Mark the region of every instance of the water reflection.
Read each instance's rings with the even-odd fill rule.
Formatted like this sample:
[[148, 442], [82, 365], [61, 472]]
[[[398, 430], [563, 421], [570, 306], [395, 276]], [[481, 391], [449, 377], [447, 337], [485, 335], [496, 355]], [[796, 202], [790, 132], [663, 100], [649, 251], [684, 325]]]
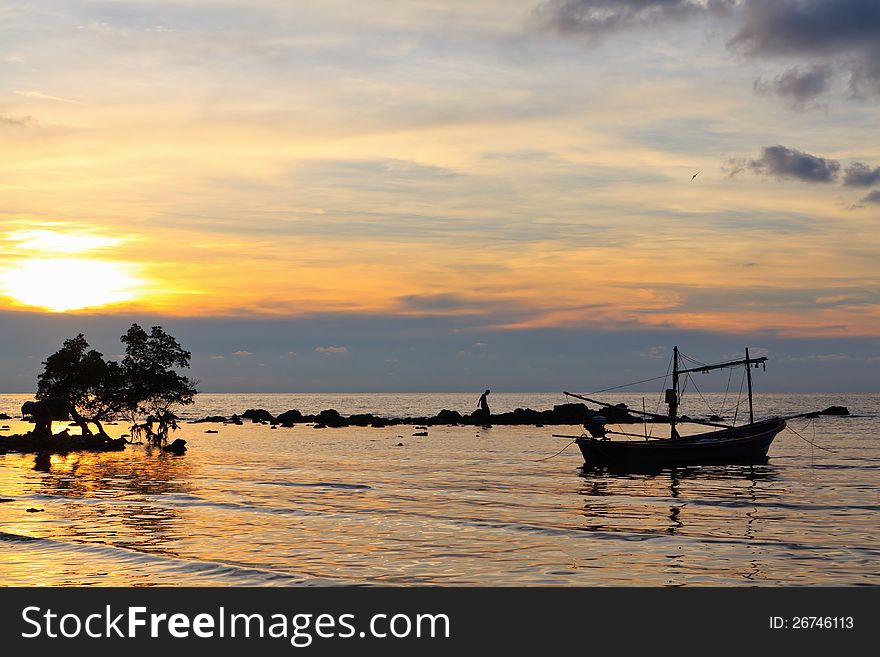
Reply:
[[190, 477], [193, 466], [191, 461], [144, 447], [135, 454], [79, 453], [36, 457], [34, 467], [40, 474], [28, 492], [47, 496], [47, 508], [60, 507], [64, 523], [52, 524], [57, 530], [41, 533], [45, 537], [70, 541], [95, 542], [147, 552], [169, 555], [175, 554], [170, 547], [179, 536], [187, 534], [182, 511], [161, 503], [155, 497], [166, 494], [186, 494], [191, 492]]
[[582, 467], [580, 474], [583, 484], [579, 492], [584, 498], [583, 513], [589, 530], [645, 533], [663, 533], [670, 535], [695, 533], [726, 536], [736, 535], [747, 540], [754, 537], [754, 523], [759, 517], [758, 501], [772, 499], [776, 493], [768, 486], [778, 479], [777, 469], [771, 465], [744, 466], [694, 466], [621, 472], [603, 467]]

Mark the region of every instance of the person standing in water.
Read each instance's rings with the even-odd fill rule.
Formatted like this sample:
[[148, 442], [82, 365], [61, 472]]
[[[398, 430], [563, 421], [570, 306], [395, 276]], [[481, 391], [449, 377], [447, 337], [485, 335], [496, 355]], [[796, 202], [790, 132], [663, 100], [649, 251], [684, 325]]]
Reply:
[[487, 398], [490, 393], [490, 389], [486, 389], [484, 393], [480, 396], [478, 404], [478, 408], [481, 412], [480, 414], [483, 422], [487, 425], [489, 424], [490, 413], [490, 409], [488, 403]]

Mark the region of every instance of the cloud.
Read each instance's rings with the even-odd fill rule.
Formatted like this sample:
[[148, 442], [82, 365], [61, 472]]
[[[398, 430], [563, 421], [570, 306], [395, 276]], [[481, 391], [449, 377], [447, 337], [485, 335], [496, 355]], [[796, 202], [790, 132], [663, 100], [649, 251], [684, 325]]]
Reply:
[[225, 356], [221, 355], [213, 355], [208, 358], [211, 360], [225, 360]]
[[873, 168], [861, 162], [856, 162], [846, 167], [843, 184], [846, 186], [855, 187], [870, 187], [880, 183], [880, 167]]
[[851, 361], [852, 357], [848, 354], [844, 353], [830, 353], [828, 354], [817, 354], [808, 356], [809, 359], [813, 359], [822, 362], [840, 362]]
[[653, 346], [645, 351], [639, 352], [639, 355], [646, 358], [655, 360], [667, 358], [666, 347], [662, 346]]
[[320, 353], [327, 355], [336, 354], [343, 354], [348, 353], [348, 349], [344, 346], [334, 346], [322, 347], [320, 346], [315, 348], [315, 352]]
[[22, 127], [26, 127], [34, 123], [35, 119], [31, 116], [12, 116], [0, 113], [0, 124]]
[[727, 44], [730, 50], [757, 60], [803, 59], [811, 67], [803, 72], [796, 65], [769, 82], [757, 79], [756, 89], [786, 97], [796, 109], [802, 109], [805, 102], [827, 91], [838, 71], [848, 73], [850, 90], [855, 95], [880, 95], [880, 4], [875, 0], [546, 0], [533, 11], [539, 27], [564, 36], [580, 37], [593, 45], [611, 34], [628, 30], [674, 24], [701, 17], [716, 17], [726, 19], [734, 34]]
[[445, 293], [443, 294], [429, 294], [405, 295], [397, 298], [403, 308], [408, 310], [427, 311], [444, 311], [466, 307], [472, 307], [474, 302], [458, 295]]
[[541, 26], [564, 35], [576, 35], [585, 37], [590, 41], [597, 41], [610, 33], [633, 28], [649, 27], [662, 23], [681, 21], [708, 14], [719, 14], [735, 5], [735, 0], [547, 0], [536, 8], [535, 15]]
[[827, 65], [817, 65], [803, 71], [796, 66], [775, 77], [772, 81], [765, 81], [760, 77], [754, 83], [755, 92], [762, 94], [775, 94], [788, 100], [795, 109], [805, 109], [809, 101], [813, 100], [827, 90], [832, 73], [832, 68]]
[[858, 93], [880, 93], [880, 4], [874, 0], [746, 0], [743, 5], [743, 18], [738, 30], [729, 43], [730, 47], [748, 56], [762, 58], [799, 56], [821, 61], [824, 66], [833, 61], [839, 61], [849, 70], [851, 89]]
[[835, 181], [838, 176], [840, 165], [837, 161], [820, 157], [780, 145], [764, 147], [760, 158], [749, 161], [748, 166], [755, 172], [783, 179], [792, 179], [812, 183], [830, 183]]
[[25, 97], [43, 100], [48, 100], [65, 103], [75, 104], [79, 104], [81, 101], [71, 98], [52, 95], [30, 90], [14, 90], [13, 93], [20, 96]]
[[778, 55], [827, 55], [847, 50], [856, 50], [862, 47], [876, 47], [880, 28], [880, 5], [874, 0], [747, 0], [744, 4], [744, 14], [742, 24], [729, 44], [749, 54]]
[[861, 203], [880, 204], [880, 189], [871, 191], [868, 195], [861, 199]]
[[245, 357], [254, 355], [254, 353], [249, 351], [244, 350], [240, 350], [232, 353], [233, 356], [240, 357]]

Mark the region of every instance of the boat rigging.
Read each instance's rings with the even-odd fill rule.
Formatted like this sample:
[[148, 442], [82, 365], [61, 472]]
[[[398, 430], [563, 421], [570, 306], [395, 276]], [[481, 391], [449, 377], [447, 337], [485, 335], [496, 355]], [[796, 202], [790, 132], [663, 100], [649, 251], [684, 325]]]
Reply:
[[[591, 435], [578, 437], [576, 441], [588, 464], [625, 466], [630, 465], [664, 465], [714, 463], [754, 463], [764, 461], [770, 445], [777, 434], [785, 428], [787, 418], [772, 418], [755, 423], [753, 401], [752, 368], [766, 368], [767, 356], [752, 358], [747, 347], [743, 359], [730, 360], [714, 364], [704, 364], [687, 357], [695, 366], [681, 367], [681, 355], [677, 346], [673, 348], [671, 386], [665, 390], [663, 399], [668, 409], [668, 414], [627, 409], [628, 413], [670, 423], [670, 438], [652, 440], [647, 436], [623, 432], [613, 432], [606, 429], [604, 419], [598, 415], [584, 426]], [[738, 427], [734, 424], [726, 424], [716, 421], [714, 417], [707, 420], [695, 419], [679, 415], [683, 389], [681, 382], [683, 374], [686, 382], [691, 374], [744, 366], [749, 408], [749, 423]], [[685, 422], [713, 427], [721, 430], [681, 437], [677, 426]], [[565, 391], [566, 395], [608, 408], [616, 405]], [[640, 438], [644, 440], [611, 441], [607, 438], [609, 433]]]

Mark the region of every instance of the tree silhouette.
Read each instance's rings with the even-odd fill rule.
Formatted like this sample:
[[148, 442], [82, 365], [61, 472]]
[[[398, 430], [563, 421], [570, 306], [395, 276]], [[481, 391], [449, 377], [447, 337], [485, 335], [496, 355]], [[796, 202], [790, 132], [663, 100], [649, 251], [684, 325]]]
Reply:
[[[132, 435], [141, 434], [160, 444], [177, 427], [172, 409], [176, 406], [191, 404], [196, 393], [195, 383], [175, 370], [189, 367], [191, 354], [160, 327], [153, 327], [149, 334], [137, 324], [133, 324], [121, 339], [125, 347], [125, 355], [121, 362], [106, 361], [100, 352], [91, 349], [83, 334], [64, 341], [62, 348], [44, 361], [44, 370], [38, 377], [37, 400], [61, 400], [67, 403], [74, 421], [80, 426], [84, 435], [94, 435], [88, 425], [95, 424], [99, 435], [106, 436], [102, 423], [122, 416], [132, 421]], [[145, 416], [145, 421], [139, 424], [138, 419]]]
[[38, 377], [37, 400], [63, 400], [75, 422], [79, 425], [84, 435], [93, 435], [88, 424], [94, 421], [100, 434], [104, 434], [101, 420], [113, 417], [114, 391], [119, 387], [120, 375], [118, 364], [105, 361], [102, 354], [95, 350], [91, 350], [84, 336], [81, 332], [74, 338], [65, 340], [61, 349], [44, 360], [45, 369]]
[[168, 334], [160, 327], [153, 327], [148, 335], [138, 324], [133, 324], [121, 339], [126, 346], [126, 354], [121, 364], [121, 368], [125, 385], [122, 397], [126, 409], [133, 420], [140, 416], [146, 416], [146, 421], [140, 425], [135, 422], [132, 429], [136, 433], [142, 433], [154, 442], [164, 442], [170, 432], [177, 428], [176, 417], [172, 411], [175, 406], [192, 404], [196, 391], [194, 382], [178, 373], [175, 368], [189, 368], [191, 353], [183, 349], [175, 338]]

